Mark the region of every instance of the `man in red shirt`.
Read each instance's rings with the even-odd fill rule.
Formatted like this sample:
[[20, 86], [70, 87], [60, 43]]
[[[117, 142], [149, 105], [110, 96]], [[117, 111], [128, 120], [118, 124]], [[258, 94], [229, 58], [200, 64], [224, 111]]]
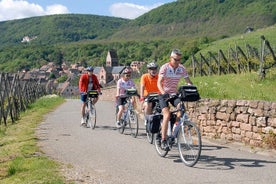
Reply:
[[[90, 66], [86, 68], [87, 73], [82, 74], [79, 81], [79, 84], [80, 98], [82, 102], [81, 111], [82, 118], [81, 119], [81, 124], [82, 126], [85, 122], [84, 121], [85, 107], [86, 109], [87, 92], [90, 90], [97, 90], [101, 95], [101, 90], [99, 82], [97, 78], [93, 73], [94, 68], [91, 66]], [[94, 98], [92, 103], [94, 104], [98, 101], [98, 97], [96, 98]]]

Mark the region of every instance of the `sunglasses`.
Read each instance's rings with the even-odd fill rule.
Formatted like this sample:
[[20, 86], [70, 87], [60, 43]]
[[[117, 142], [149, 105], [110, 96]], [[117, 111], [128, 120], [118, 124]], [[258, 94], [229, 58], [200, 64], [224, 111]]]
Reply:
[[147, 68], [150, 70], [157, 70], [157, 68]]
[[173, 57], [172, 58], [176, 61], [180, 61], [182, 59], [177, 59]]
[[126, 73], [125, 77], [131, 77], [131, 75], [127, 74]]

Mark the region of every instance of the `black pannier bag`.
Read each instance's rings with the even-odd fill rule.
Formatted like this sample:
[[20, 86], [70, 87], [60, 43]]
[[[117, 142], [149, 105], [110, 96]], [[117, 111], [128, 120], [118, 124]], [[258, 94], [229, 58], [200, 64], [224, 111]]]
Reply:
[[125, 93], [127, 94], [125, 95], [132, 96], [136, 96], [137, 94], [137, 89], [133, 88], [129, 88], [131, 89], [126, 89]]
[[187, 101], [191, 102], [198, 101], [200, 99], [200, 95], [199, 94], [196, 86], [190, 85], [183, 85], [185, 86], [180, 86], [178, 90], [178, 91], [180, 95], [181, 100], [183, 101]]
[[99, 94], [97, 90], [90, 90], [92, 91], [88, 91], [87, 93], [89, 97], [93, 98], [97, 98]]
[[157, 133], [160, 129], [160, 126], [163, 116], [162, 114], [158, 114], [156, 115], [148, 115], [146, 116], [147, 120], [147, 132], [153, 133]]

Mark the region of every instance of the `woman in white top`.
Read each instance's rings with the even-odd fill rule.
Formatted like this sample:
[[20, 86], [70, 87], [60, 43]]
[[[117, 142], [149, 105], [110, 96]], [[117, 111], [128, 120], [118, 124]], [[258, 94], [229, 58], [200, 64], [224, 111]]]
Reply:
[[117, 118], [117, 122], [116, 123], [117, 127], [120, 127], [121, 125], [119, 120], [120, 120], [125, 109], [126, 99], [127, 97], [125, 93], [127, 89], [136, 88], [135, 85], [135, 84], [131, 78], [131, 70], [130, 68], [126, 68], [122, 73], [122, 77], [118, 80], [117, 84], [116, 97], [116, 101], [118, 108]]

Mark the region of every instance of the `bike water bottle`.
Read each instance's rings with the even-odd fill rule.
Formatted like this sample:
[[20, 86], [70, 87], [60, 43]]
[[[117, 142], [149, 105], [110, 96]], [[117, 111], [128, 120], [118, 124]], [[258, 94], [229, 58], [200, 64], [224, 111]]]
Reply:
[[167, 135], [170, 136], [172, 135], [171, 126], [171, 121], [169, 121], [168, 124]]
[[175, 137], [177, 137], [177, 134], [179, 130], [180, 126], [181, 123], [179, 122], [176, 123], [178, 124], [174, 124], [173, 135]]

